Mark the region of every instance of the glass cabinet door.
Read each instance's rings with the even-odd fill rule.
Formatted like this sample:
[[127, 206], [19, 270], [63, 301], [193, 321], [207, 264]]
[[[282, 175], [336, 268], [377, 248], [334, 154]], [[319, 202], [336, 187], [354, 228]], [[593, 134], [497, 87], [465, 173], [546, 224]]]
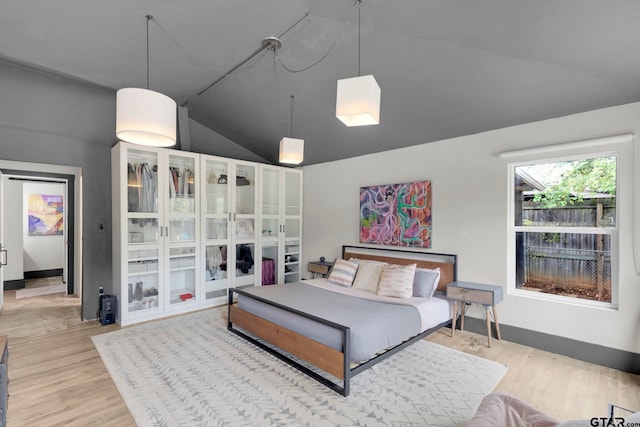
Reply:
[[285, 171], [285, 190], [284, 194], [285, 200], [285, 215], [290, 216], [301, 216], [302, 212], [301, 187], [301, 174], [297, 172]]
[[158, 247], [149, 246], [142, 243], [135, 243], [129, 245], [127, 262], [127, 280], [128, 294], [121, 297], [127, 299], [127, 309], [129, 313], [152, 309], [157, 309], [159, 306], [159, 251]]
[[280, 259], [279, 246], [277, 241], [273, 242], [265, 242], [264, 239], [261, 248], [262, 248], [261, 269], [261, 286], [270, 285], [278, 283], [278, 267], [280, 264]]
[[169, 155], [168, 183], [169, 191], [169, 211], [171, 214], [176, 213], [196, 213], [196, 206], [195, 158], [175, 155]]
[[233, 249], [234, 259], [234, 285], [240, 287], [255, 285], [256, 278], [254, 266], [256, 261], [255, 247], [257, 226], [256, 221], [256, 165], [251, 164], [237, 163], [235, 167], [234, 179], [235, 189], [235, 210], [233, 215], [234, 239], [235, 244]]
[[260, 196], [261, 216], [261, 224], [260, 235], [262, 252], [261, 261], [261, 285], [268, 285], [275, 284], [279, 282], [278, 269], [281, 264], [281, 250], [279, 244], [280, 234], [282, 230], [280, 219], [281, 219], [281, 202], [280, 179], [281, 173], [279, 169], [263, 166], [260, 171], [260, 184], [261, 192]]
[[203, 162], [203, 173], [204, 201], [202, 221], [204, 228], [204, 284], [204, 298], [208, 300], [222, 297], [226, 297], [229, 285], [228, 272], [228, 259], [230, 208], [229, 161], [207, 158]]
[[264, 167], [261, 170], [261, 207], [262, 209], [261, 213], [263, 217], [266, 216], [280, 215], [281, 196], [280, 191], [280, 171], [276, 169]]
[[127, 289], [121, 297], [127, 303], [122, 305], [130, 313], [140, 312], [159, 308], [160, 270], [160, 223], [158, 193], [158, 152], [132, 149], [127, 149], [127, 227], [126, 231], [127, 247]]
[[280, 223], [281, 211], [280, 178], [280, 170], [267, 167], [261, 167], [261, 193], [260, 197], [261, 205], [261, 228], [259, 231], [263, 244], [267, 244], [277, 242], [281, 228], [281, 221]]
[[196, 157], [170, 154], [168, 158], [167, 182], [164, 184], [168, 186], [168, 225], [165, 229], [165, 238], [168, 239], [169, 301], [170, 306], [183, 303], [195, 302], [197, 281], [196, 277], [197, 213], [196, 198], [197, 192]]
[[171, 218], [169, 228], [169, 271], [170, 305], [186, 302], [195, 301], [196, 294], [196, 218]]
[[236, 164], [235, 173], [233, 178], [235, 183], [235, 208], [234, 212], [238, 215], [246, 215], [255, 216], [256, 212], [255, 202], [256, 190], [255, 182], [256, 174], [256, 166], [247, 164]]
[[152, 152], [130, 149], [127, 152], [127, 191], [128, 213], [158, 213], [158, 153]]

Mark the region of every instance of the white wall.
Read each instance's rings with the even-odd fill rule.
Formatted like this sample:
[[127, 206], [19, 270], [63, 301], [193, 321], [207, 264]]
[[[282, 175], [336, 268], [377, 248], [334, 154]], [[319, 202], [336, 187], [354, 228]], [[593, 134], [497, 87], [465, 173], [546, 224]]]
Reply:
[[[22, 214], [22, 223], [24, 271], [37, 271], [64, 268], [65, 254], [65, 235], [38, 236], [30, 236], [28, 232], [28, 199], [30, 194], [47, 195], [56, 195], [65, 196], [65, 189], [63, 184], [54, 183], [30, 182], [24, 182], [23, 186], [22, 203], [23, 209]], [[64, 202], [66, 207], [66, 196]]]
[[639, 218], [632, 218], [632, 195], [638, 191], [632, 169], [640, 169], [639, 155], [627, 144], [620, 159], [619, 192], [619, 307], [615, 309], [596, 308], [509, 294], [508, 289], [508, 160], [498, 158], [499, 152], [628, 133], [640, 133], [640, 102], [585, 113], [396, 150], [333, 162], [304, 167], [304, 234], [303, 251], [305, 263], [323, 256], [329, 259], [339, 256], [342, 244], [359, 244], [359, 190], [361, 186], [431, 180], [433, 192], [432, 203], [433, 247], [428, 251], [458, 254], [458, 279], [503, 285], [505, 297], [499, 307], [500, 323], [640, 354], [640, 278], [634, 267], [632, 220], [638, 222]]
[[23, 195], [23, 181], [11, 180], [7, 177], [3, 175], [3, 215], [2, 219], [3, 223], [3, 245], [7, 251], [7, 266], [3, 268], [3, 277], [4, 281], [19, 280], [24, 278], [23, 259], [23, 206], [21, 202]]

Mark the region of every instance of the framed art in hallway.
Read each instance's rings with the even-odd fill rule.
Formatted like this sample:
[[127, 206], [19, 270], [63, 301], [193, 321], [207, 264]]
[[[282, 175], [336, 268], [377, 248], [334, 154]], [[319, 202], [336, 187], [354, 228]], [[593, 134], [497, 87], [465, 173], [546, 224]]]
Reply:
[[432, 224], [431, 212], [432, 206], [432, 190], [430, 181], [416, 181], [416, 182], [370, 186], [360, 188], [360, 242], [384, 245], [431, 248]]
[[51, 195], [29, 194], [28, 199], [28, 236], [63, 235], [63, 196], [59, 195]]

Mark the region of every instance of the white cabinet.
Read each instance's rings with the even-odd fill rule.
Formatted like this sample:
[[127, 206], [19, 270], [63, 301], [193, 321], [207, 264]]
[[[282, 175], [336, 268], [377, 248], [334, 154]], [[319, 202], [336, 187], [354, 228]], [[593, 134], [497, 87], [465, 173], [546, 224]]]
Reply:
[[201, 270], [204, 296], [206, 303], [217, 303], [226, 301], [228, 287], [236, 287], [255, 286], [258, 282], [257, 268], [259, 264], [255, 257], [257, 245], [256, 225], [257, 211], [257, 176], [258, 164], [205, 155], [201, 155], [202, 185], [202, 194], [203, 206], [201, 214], [201, 221], [204, 227], [203, 251], [205, 259]]
[[302, 192], [302, 171], [176, 150], [146, 147], [121, 142], [112, 149], [113, 293], [118, 296], [118, 320], [123, 326], [226, 302], [228, 288], [300, 281]]
[[198, 155], [181, 151], [141, 147], [121, 142], [112, 149], [112, 197], [114, 292], [119, 298], [118, 319], [123, 325], [155, 318], [166, 314], [187, 311], [197, 305], [198, 295], [197, 266], [199, 262], [199, 204], [197, 184], [198, 180]]
[[260, 168], [260, 209], [259, 216], [260, 220], [261, 276], [261, 285], [267, 285], [277, 283], [287, 283], [301, 280], [301, 241], [302, 219], [302, 172], [297, 169], [292, 169], [263, 165]]

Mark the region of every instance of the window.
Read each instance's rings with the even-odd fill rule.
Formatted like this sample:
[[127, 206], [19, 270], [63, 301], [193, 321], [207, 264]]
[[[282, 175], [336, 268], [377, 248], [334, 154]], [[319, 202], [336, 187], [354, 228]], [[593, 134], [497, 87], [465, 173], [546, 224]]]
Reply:
[[515, 287], [519, 290], [547, 295], [551, 298], [572, 298], [576, 301], [597, 301], [612, 304], [616, 292], [612, 278], [612, 266], [616, 265], [617, 218], [616, 214], [617, 166], [616, 155], [562, 159], [548, 162], [524, 163], [511, 166], [513, 185], [513, 219], [510, 237], [514, 243], [515, 259]]

